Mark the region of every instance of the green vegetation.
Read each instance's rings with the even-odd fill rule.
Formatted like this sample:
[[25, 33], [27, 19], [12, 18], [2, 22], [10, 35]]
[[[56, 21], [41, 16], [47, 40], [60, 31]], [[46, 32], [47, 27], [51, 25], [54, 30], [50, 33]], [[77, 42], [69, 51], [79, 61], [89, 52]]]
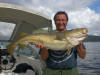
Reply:
[[100, 36], [90, 35], [83, 41], [86, 42], [100, 42]]

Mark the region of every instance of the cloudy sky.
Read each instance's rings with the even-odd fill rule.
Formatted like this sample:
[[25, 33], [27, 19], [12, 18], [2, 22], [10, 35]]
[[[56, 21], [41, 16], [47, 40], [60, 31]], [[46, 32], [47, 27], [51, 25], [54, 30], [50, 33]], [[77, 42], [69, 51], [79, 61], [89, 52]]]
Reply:
[[[42, 13], [46, 14], [46, 15], [50, 16], [51, 20], [52, 19], [55, 13], [60, 10], [65, 11], [68, 13], [69, 18], [68, 27], [67, 27], [68, 29], [79, 28], [84, 27], [88, 28], [89, 32], [89, 34], [98, 35], [100, 35], [100, 0], [0, 0], [0, 2], [2, 2], [14, 4], [22, 6], [27, 8], [34, 9], [35, 9], [41, 12]], [[11, 25], [7, 26], [8, 24], [1, 23], [0, 26], [0, 36], [1, 34], [5, 36], [6, 36], [10, 35], [11, 31], [12, 33], [11, 28], [13, 31], [14, 25], [13, 26]], [[5, 32], [3, 31], [5, 27], [7, 28]], [[55, 29], [54, 23], [53, 25], [53, 29]]]

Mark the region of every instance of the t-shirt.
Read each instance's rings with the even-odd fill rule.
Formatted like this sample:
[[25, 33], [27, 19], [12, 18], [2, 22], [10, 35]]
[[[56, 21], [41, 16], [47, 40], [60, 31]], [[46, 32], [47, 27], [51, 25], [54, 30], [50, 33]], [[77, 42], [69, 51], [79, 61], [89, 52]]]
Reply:
[[[49, 54], [48, 59], [47, 58], [46, 63], [47, 67], [52, 68], [56, 68], [54, 69], [58, 68], [56, 69], [61, 68], [72, 68], [77, 66], [77, 46], [73, 47], [69, 55], [67, 55], [67, 50], [63, 51], [59, 51], [49, 50], [51, 49], [48, 50]], [[84, 44], [83, 47], [84, 48], [85, 48]]]

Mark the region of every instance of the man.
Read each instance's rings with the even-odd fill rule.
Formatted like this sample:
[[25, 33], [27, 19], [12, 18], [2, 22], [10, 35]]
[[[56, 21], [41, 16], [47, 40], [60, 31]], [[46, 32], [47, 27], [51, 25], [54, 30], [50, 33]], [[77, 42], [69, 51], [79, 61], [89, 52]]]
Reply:
[[[45, 48], [44, 46], [40, 44], [36, 44], [36, 48], [37, 47], [41, 48], [40, 54], [42, 58], [46, 63], [47, 67], [45, 73], [44, 71], [44, 75], [78, 75], [77, 66], [77, 53], [79, 56], [80, 57], [84, 59], [86, 55], [86, 51], [84, 46], [81, 41], [80, 44], [73, 48], [72, 49], [70, 55], [67, 55], [67, 49], [64, 51], [56, 51]], [[60, 32], [66, 32], [67, 30], [66, 28], [68, 20], [68, 16], [67, 13], [63, 12], [64, 11], [59, 11], [59, 13], [58, 11], [54, 17], [54, 21], [56, 26], [56, 30]]]

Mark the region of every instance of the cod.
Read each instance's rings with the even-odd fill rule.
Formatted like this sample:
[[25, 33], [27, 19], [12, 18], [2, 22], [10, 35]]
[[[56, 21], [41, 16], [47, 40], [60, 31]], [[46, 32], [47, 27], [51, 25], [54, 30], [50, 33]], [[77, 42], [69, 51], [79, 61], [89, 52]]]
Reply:
[[65, 32], [52, 31], [50, 32], [45, 33], [47, 32], [41, 33], [43, 32], [30, 34], [25, 33], [21, 33], [18, 37], [16, 41], [13, 42], [6, 46], [6, 47], [8, 51], [8, 54], [9, 52], [12, 56], [15, 49], [17, 45], [18, 46], [23, 50], [28, 44], [34, 44], [34, 45], [38, 43], [42, 44], [42, 46], [43, 44], [45, 48], [46, 46], [46, 48], [58, 51], [65, 50], [70, 50], [67, 52], [70, 52], [71, 48], [72, 48], [77, 45], [87, 37], [87, 35], [88, 29], [86, 28], [79, 28], [75, 29], [69, 30]]

